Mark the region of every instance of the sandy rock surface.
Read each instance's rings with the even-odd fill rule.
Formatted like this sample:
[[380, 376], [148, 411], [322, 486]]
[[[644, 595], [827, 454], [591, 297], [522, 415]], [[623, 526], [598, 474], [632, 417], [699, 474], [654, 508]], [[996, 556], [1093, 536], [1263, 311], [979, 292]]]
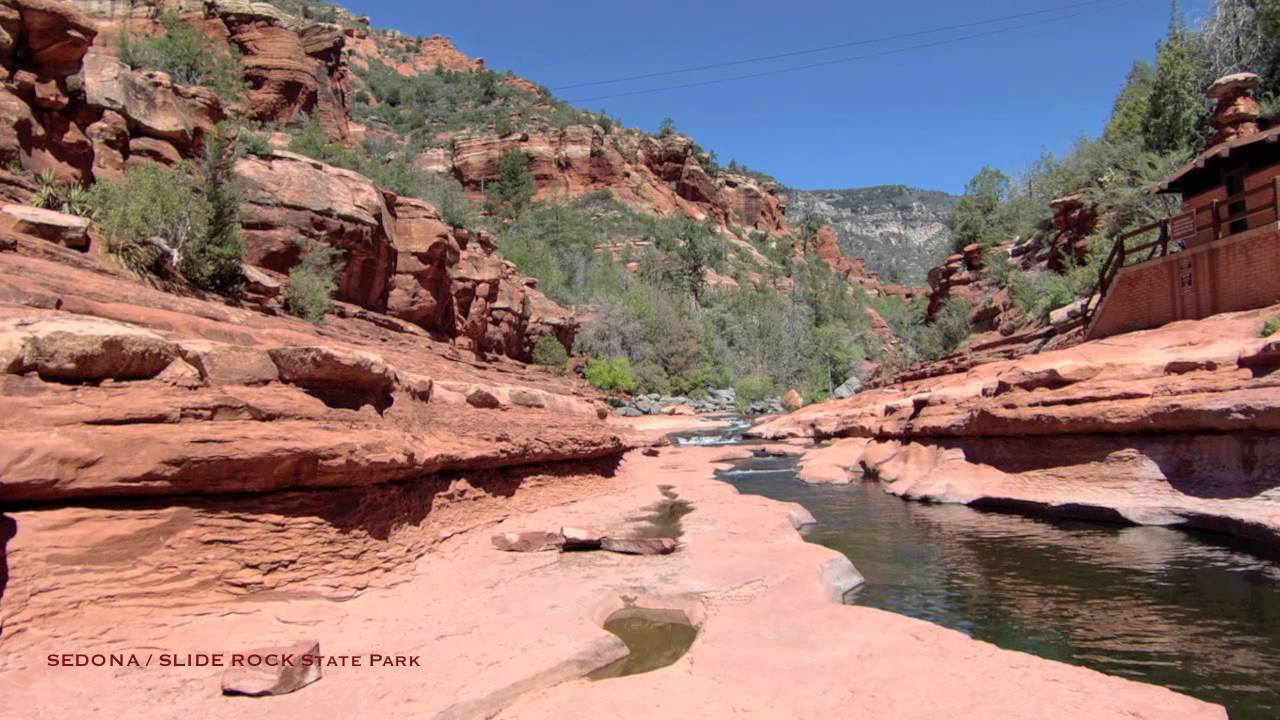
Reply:
[[[923, 622], [833, 601], [858, 578], [845, 558], [800, 538], [784, 504], [738, 493], [711, 477], [712, 462], [744, 450], [681, 447], [652, 458], [634, 452], [614, 476], [597, 479], [597, 492], [546, 505], [528, 504], [504, 521], [452, 536], [416, 562], [402, 582], [337, 603], [303, 595], [267, 595], [191, 605], [141, 601], [146, 608], [86, 605], [78, 616], [20, 636], [21, 644], [7, 647], [0, 682], [6, 701], [0, 717], [71, 718], [101, 713], [117, 716], [238, 718], [249, 712], [263, 718], [350, 713], [383, 717], [653, 717], [655, 712], [681, 717], [811, 717], [836, 714], [869, 718], [990, 717], [1055, 718], [1225, 718], [1222, 709], [1168, 691], [997, 648]], [[232, 652], [315, 639], [327, 654], [418, 657], [422, 666], [326, 667], [321, 679], [289, 695], [257, 700], [222, 696], [218, 668], [47, 668], [48, 652]], [[673, 494], [695, 508], [681, 520], [680, 550], [668, 556], [627, 556], [610, 553], [503, 553], [490, 546], [491, 533], [578, 524], [598, 527], [609, 534], [643, 530], [645, 510]], [[600, 628], [607, 615], [626, 606], [680, 610], [700, 629], [691, 650], [675, 664], [652, 673], [592, 683], [581, 676], [626, 654], [620, 640]], [[17, 514], [19, 533], [40, 511]]]

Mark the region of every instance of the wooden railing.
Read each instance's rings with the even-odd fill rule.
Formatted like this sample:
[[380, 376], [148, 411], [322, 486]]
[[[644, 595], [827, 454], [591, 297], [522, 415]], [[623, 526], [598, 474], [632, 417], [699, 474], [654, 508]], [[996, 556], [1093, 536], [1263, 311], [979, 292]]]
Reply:
[[[1190, 242], [1197, 241], [1202, 233], [1209, 233], [1204, 243], [1237, 234], [1231, 226], [1244, 220], [1246, 230], [1252, 217], [1267, 212], [1271, 213], [1273, 222], [1280, 220], [1280, 175], [1269, 183], [1231, 196], [1221, 201], [1216, 200], [1180, 215], [1155, 221], [1125, 233], [1118, 237], [1101, 269], [1092, 295], [1086, 300], [1081, 313], [1086, 334], [1117, 274], [1123, 268], [1151, 261], [1185, 249]], [[1156, 240], [1132, 247], [1128, 246], [1129, 240], [1157, 230]], [[1250, 200], [1261, 192], [1266, 199], [1250, 208]], [[1223, 215], [1223, 210], [1242, 203], [1245, 209]], [[1201, 224], [1201, 215], [1207, 215], [1207, 223]]]

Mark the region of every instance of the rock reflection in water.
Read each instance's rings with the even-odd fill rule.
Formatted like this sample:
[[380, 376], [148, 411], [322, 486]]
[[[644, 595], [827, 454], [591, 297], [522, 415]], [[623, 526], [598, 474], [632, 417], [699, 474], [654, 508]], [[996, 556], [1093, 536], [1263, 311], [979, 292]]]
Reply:
[[741, 491], [804, 504], [819, 522], [806, 537], [848, 555], [867, 580], [847, 601], [929, 620], [995, 644], [1137, 680], [1163, 685], [1227, 707], [1233, 720], [1271, 719], [1280, 715], [1280, 566], [1207, 537], [1160, 527], [1128, 527], [1076, 521], [1047, 520], [976, 510], [964, 506], [913, 504], [885, 494], [875, 482], [847, 486], [810, 486], [796, 480], [793, 473], [773, 459], [745, 461], [746, 474], [724, 473]]

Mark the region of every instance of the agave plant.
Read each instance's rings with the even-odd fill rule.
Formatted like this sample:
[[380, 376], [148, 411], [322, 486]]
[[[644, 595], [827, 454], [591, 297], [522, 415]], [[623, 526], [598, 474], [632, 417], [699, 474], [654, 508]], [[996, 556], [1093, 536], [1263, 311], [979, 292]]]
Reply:
[[88, 217], [92, 211], [89, 201], [89, 193], [80, 185], [73, 183], [59, 183], [53, 171], [45, 170], [36, 178], [37, 190], [28, 201], [33, 206], [79, 216]]

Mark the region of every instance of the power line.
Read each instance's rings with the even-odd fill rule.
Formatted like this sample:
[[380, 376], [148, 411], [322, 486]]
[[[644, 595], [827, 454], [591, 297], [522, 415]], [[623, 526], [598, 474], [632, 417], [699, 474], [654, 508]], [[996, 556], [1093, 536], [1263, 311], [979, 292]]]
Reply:
[[1111, 4], [1109, 8], [1099, 8], [993, 30], [861, 55], [765, 71], [681, 84], [567, 100], [568, 103], [579, 104], [601, 100], [640, 95], [697, 87], [777, 75], [811, 69], [864, 60], [946, 45], [969, 40], [1001, 34], [1069, 19], [1108, 9], [1137, 3], [1142, 0], [1127, 0]]
[[1039, 15], [1103, 4], [1110, 4], [1111, 0], [1091, 0], [1084, 2], [976, 21], [899, 34], [842, 43], [813, 48], [708, 64], [602, 80], [583, 82], [552, 87], [552, 91], [558, 91], [661, 77], [799, 56], [846, 48], [879, 43], [981, 26]]

